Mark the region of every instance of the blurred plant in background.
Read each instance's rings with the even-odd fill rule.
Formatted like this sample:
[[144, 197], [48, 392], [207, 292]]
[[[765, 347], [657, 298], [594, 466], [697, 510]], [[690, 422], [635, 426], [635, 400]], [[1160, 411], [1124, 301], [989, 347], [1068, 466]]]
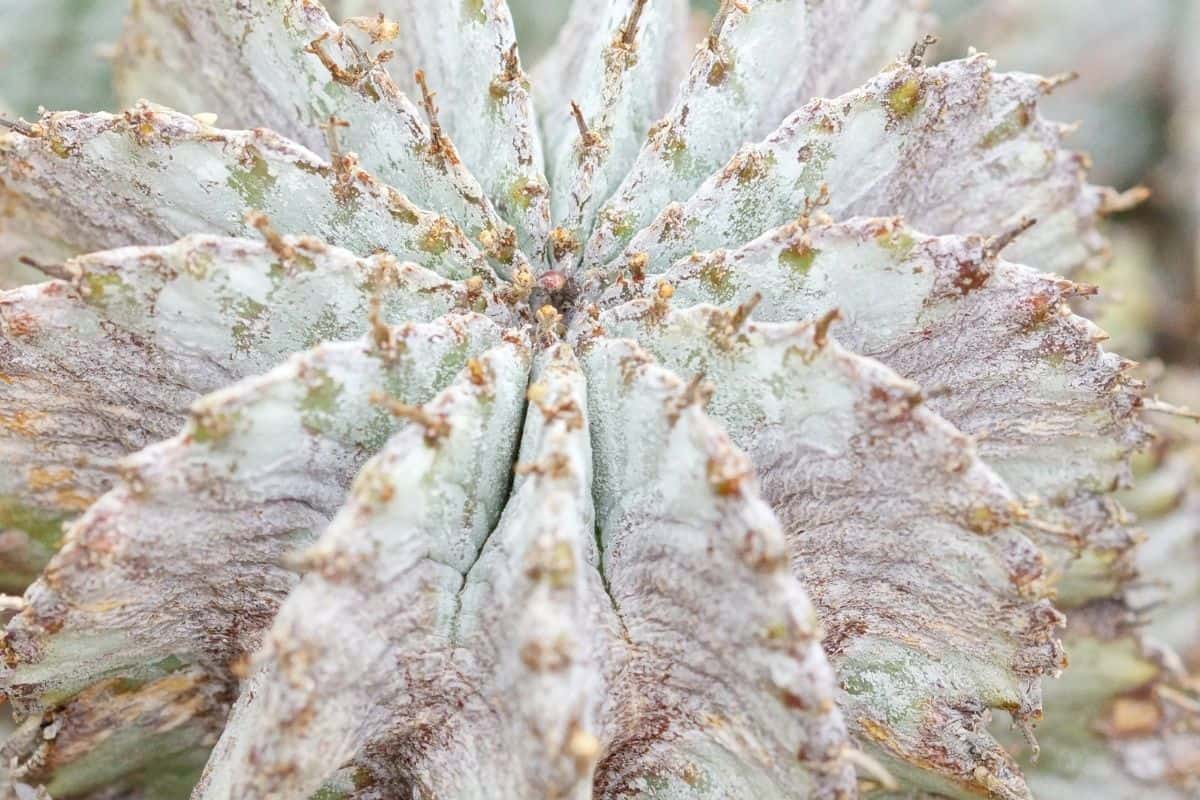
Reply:
[[3, 0], [0, 4], [0, 108], [27, 117], [35, 115], [38, 107], [96, 110], [111, 108], [114, 104], [111, 63], [111, 48], [119, 36], [123, 19], [128, 7], [128, 0]]

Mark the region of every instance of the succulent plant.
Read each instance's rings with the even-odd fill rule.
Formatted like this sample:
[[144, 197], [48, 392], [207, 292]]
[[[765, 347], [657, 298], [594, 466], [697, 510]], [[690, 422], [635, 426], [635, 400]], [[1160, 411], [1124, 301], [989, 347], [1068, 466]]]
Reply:
[[[1033, 797], [1017, 760], [1042, 716], [1042, 681], [1064, 670], [1063, 629], [1090, 656], [1061, 677], [1064, 747], [1087, 740], [1086, 764], [1050, 765], [1057, 786], [1081, 786], [1105, 769], [1105, 788], [1184, 798], [1197, 774], [1194, 688], [1167, 654], [1150, 661], [1128, 601], [1139, 537], [1109, 493], [1126, 483], [1129, 455], [1145, 441], [1140, 385], [1069, 302], [1092, 291], [1068, 276], [1105, 257], [1098, 219], [1135, 198], [1086, 183], [1085, 163], [1037, 108], [1056, 81], [998, 70], [982, 54], [927, 67], [920, 4], [909, 0], [726, 0], [689, 60], [684, 0], [603, 0], [574, 4], [555, 43], [527, 76], [505, 0], [341, 0], [331, 14], [315, 0], [135, 0], [116, 59], [123, 113], [49, 112], [0, 136], [0, 252], [11, 288], [0, 294], [0, 565], [9, 611], [0, 681], [19, 722], [4, 749], [15, 798], [848, 798], [869, 792], [1012, 799]], [[1168, 724], [1136, 726], [1138, 752], [1170, 753], [1162, 770], [1131, 769], [1122, 749], [1080, 727], [1081, 709], [1133, 689], [1176, 700]], [[1102, 667], [1132, 636], [1150, 667], [1115, 673]], [[1022, 736], [1003, 744], [989, 729], [993, 710], [1006, 712]]]

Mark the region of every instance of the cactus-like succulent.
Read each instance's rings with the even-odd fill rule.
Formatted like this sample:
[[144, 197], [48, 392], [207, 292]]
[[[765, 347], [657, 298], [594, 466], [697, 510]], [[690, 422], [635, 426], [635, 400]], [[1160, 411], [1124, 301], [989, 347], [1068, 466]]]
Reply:
[[[115, 63], [124, 114], [51, 112], [0, 135], [0, 253], [11, 288], [0, 294], [0, 577], [11, 598], [0, 681], [20, 724], [3, 749], [15, 798], [178, 798], [848, 798], [867, 793], [1018, 799], [1033, 797], [1017, 760], [1043, 715], [1042, 683], [1065, 668], [1062, 634], [1084, 654], [1060, 679], [1063, 760], [1043, 741], [1046, 783], [1182, 798], [1197, 778], [1196, 699], [1179, 665], [1145, 646], [1126, 601], [1138, 538], [1112, 497], [1144, 437], [1139, 386], [1069, 301], [1090, 291], [1065, 276], [1104, 257], [1097, 221], [1131, 197], [1086, 184], [1084, 163], [1036, 106], [1057, 81], [998, 71], [985, 55], [925, 66], [922, 14], [913, 0], [726, 0], [689, 60], [685, 0], [577, 1], [550, 51], [526, 74], [505, 0], [342, 0], [329, 10], [314, 0], [135, 0]], [[1099, 703], [1113, 704], [1105, 737], [1080, 722]], [[1002, 743], [988, 727], [998, 710], [1024, 735]]]

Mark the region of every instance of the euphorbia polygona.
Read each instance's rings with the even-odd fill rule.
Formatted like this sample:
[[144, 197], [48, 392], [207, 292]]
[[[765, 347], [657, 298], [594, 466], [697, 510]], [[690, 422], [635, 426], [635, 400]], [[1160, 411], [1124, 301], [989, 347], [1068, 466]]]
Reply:
[[[1096, 219], [1131, 198], [1084, 182], [1085, 163], [1035, 107], [1056, 81], [997, 71], [984, 55], [926, 67], [921, 12], [908, 0], [727, 0], [689, 60], [684, 0], [578, 1], [555, 47], [526, 75], [504, 0], [342, 0], [338, 26], [315, 0], [136, 0], [118, 55], [118, 86], [133, 103], [123, 114], [58, 112], [9, 126], [0, 143], [4, 248], [51, 279], [6, 291], [0, 300], [0, 482], [8, 589], [27, 588], [6, 631], [3, 685], [21, 724], [6, 746], [15, 796], [257, 798], [846, 798], [882, 787], [952, 796], [1031, 797], [1018, 764], [986, 728], [993, 709], [1004, 709], [1032, 744], [1044, 680], [1064, 668], [1061, 608], [1096, 654], [1106, 627], [1121, 625], [1134, 533], [1107, 493], [1125, 480], [1127, 454], [1142, 442], [1138, 387], [1068, 300], [1089, 290], [1062, 277], [1104, 254]], [[1116, 777], [1185, 789], [1176, 709], [1097, 747]], [[1126, 774], [1117, 759], [1129, 745], [1156, 756], [1155, 770]]]

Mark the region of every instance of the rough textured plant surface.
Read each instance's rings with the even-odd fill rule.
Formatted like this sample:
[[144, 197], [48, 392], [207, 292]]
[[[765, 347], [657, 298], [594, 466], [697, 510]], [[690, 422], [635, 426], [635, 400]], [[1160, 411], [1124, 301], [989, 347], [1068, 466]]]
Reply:
[[1095, 292], [1070, 276], [1104, 259], [1099, 220], [1131, 198], [1086, 182], [1086, 162], [1037, 108], [1056, 81], [1000, 70], [982, 54], [927, 67], [920, 5], [908, 0], [727, 0], [697, 44], [684, 1], [602, 0], [572, 5], [555, 42], [535, 65], [524, 62], [505, 0], [181, 0], [134, 0], [114, 69], [123, 113], [47, 112], [0, 134], [0, 359], [0, 588], [7, 592], [0, 682], [18, 725], [2, 749], [9, 798], [363, 799], [740, 798], [843, 800], [859, 796], [1189, 798], [1200, 780], [1196, 684], [1169, 645], [1188, 649], [1195, 592], [1170, 593], [1167, 645], [1151, 644], [1139, 590], [1192, 540], [1171, 528], [1150, 546], [1110, 493], [1128, 484], [1130, 454], [1146, 443], [1141, 385], [1070, 303]]

